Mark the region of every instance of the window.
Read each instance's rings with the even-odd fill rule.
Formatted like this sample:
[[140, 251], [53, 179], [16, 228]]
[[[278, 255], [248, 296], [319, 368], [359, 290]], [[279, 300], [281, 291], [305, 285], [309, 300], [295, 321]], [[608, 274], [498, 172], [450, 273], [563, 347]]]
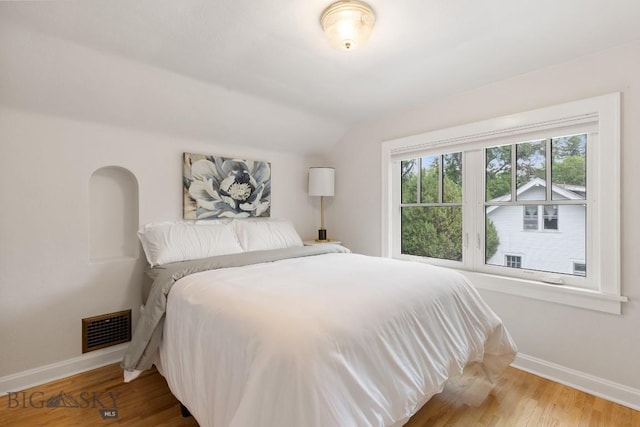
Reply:
[[523, 230], [539, 230], [538, 210], [538, 206], [529, 206], [525, 205], [523, 211], [524, 211], [523, 222]]
[[503, 264], [507, 267], [514, 268], [522, 268], [522, 258], [521, 256], [513, 255], [505, 255], [505, 264]]
[[[457, 268], [471, 278], [477, 287], [615, 313], [620, 313], [620, 303], [627, 300], [620, 293], [619, 268], [619, 94], [613, 94], [385, 142], [383, 146], [383, 255]], [[587, 275], [586, 262], [579, 260], [589, 260], [590, 269]]]
[[422, 157], [401, 162], [401, 236], [401, 254], [460, 261], [462, 256], [462, 153], [451, 153], [450, 154]]
[[[544, 230], [558, 230], [558, 205], [546, 205], [543, 207], [544, 211]], [[582, 209], [584, 210], [584, 205], [582, 205]]]
[[573, 274], [576, 275], [582, 276], [586, 276], [586, 264], [584, 263], [573, 262]]
[[[525, 205], [523, 211], [523, 230], [558, 230], [558, 205]], [[542, 223], [538, 222], [541, 217], [544, 219]], [[541, 210], [543, 215], [538, 215]]]

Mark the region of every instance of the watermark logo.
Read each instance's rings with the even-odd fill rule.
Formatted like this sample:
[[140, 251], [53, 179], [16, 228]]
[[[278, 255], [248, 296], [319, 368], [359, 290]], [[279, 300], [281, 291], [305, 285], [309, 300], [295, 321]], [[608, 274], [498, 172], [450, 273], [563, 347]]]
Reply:
[[98, 411], [103, 420], [110, 419], [114, 419], [118, 418], [118, 412], [117, 408], [113, 408], [115, 409], [99, 409]]
[[80, 407], [78, 401], [72, 396], [62, 391], [56, 395], [50, 397], [46, 402], [46, 407], [63, 407], [76, 408]]
[[97, 409], [100, 416], [104, 419], [114, 419], [118, 417], [117, 400], [122, 392], [109, 392], [83, 391], [76, 395], [62, 391], [56, 394], [48, 396], [43, 392], [35, 391], [28, 392], [22, 391], [20, 392], [7, 392], [7, 406], [9, 409], [24, 408], [68, 408], [85, 409], [90, 408]]

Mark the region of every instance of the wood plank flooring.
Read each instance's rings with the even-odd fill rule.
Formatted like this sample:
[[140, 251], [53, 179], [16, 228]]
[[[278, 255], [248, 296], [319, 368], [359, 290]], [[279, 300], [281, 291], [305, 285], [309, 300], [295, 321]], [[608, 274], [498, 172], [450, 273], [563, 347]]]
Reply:
[[[479, 373], [479, 367], [472, 367], [460, 378], [450, 381], [443, 392], [434, 396], [404, 427], [458, 426], [463, 427], [480, 426], [567, 426], [640, 427], [640, 412], [610, 402], [519, 370], [510, 367], [496, 384], [489, 384]], [[10, 396], [0, 397], [0, 426], [89, 426], [112, 425], [145, 426], [198, 426], [192, 417], [182, 418], [178, 402], [169, 390], [163, 377], [155, 370], [144, 373], [140, 378], [128, 384], [122, 383], [122, 370], [115, 364], [30, 389]], [[116, 419], [103, 419], [98, 409], [112, 409], [114, 397], [118, 413]], [[59, 392], [64, 392], [57, 401], [57, 405], [67, 405], [67, 407], [45, 407], [50, 397], [59, 396]]]

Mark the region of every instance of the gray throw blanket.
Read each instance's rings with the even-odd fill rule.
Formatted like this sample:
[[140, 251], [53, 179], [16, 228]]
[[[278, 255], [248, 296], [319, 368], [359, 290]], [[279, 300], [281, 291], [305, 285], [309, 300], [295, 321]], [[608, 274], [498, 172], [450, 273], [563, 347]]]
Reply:
[[276, 261], [288, 258], [293, 258], [331, 253], [350, 253], [348, 249], [338, 245], [319, 245], [263, 251], [248, 252], [214, 257], [184, 262], [178, 262], [156, 267], [152, 270], [155, 278], [145, 306], [134, 332], [132, 339], [120, 365], [128, 371], [149, 369], [152, 365], [161, 339], [168, 295], [174, 283], [183, 277], [202, 271]]

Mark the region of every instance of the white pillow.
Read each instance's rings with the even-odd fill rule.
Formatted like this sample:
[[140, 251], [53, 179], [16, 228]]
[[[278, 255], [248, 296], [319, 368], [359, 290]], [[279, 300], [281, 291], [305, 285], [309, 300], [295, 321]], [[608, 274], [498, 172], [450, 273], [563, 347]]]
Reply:
[[284, 219], [270, 219], [268, 220], [238, 220], [234, 221], [235, 228], [238, 239], [244, 251], [250, 251], [267, 250], [285, 248], [303, 246], [303, 243], [290, 220]]
[[175, 262], [199, 259], [214, 256], [238, 253], [243, 252], [234, 231], [232, 223], [215, 222], [208, 224], [197, 224], [181, 222], [163, 222], [165, 223], [148, 224], [138, 231], [138, 236], [142, 244], [148, 262], [152, 266]]

